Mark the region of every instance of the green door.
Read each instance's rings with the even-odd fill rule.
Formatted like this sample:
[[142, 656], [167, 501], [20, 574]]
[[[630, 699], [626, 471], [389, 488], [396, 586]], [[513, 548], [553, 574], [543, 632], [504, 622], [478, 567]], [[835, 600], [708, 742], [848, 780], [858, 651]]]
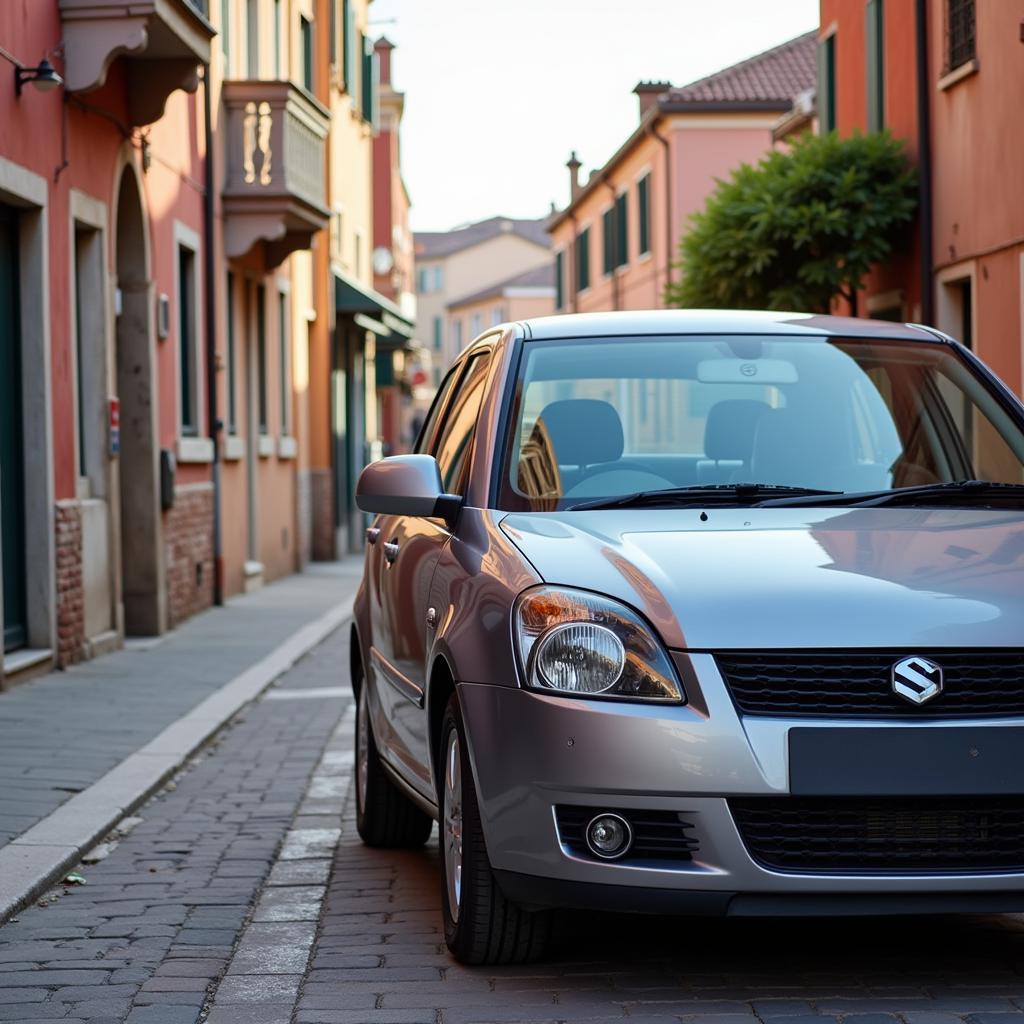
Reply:
[[26, 644], [26, 581], [23, 444], [20, 343], [17, 218], [12, 208], [0, 205], [0, 525], [2, 529], [2, 553], [4, 652]]

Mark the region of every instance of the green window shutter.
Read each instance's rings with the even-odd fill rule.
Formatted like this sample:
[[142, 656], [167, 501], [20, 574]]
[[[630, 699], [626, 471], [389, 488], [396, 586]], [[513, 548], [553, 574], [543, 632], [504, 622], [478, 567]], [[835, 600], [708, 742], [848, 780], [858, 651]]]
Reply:
[[576, 239], [576, 275], [577, 291], [582, 291], [590, 287], [590, 229], [586, 228]]
[[884, 127], [884, 51], [883, 0], [867, 0], [865, 11], [866, 18], [865, 39], [867, 97], [867, 129], [873, 132], [881, 131]]
[[628, 243], [628, 222], [627, 193], [623, 193], [617, 197], [615, 205], [616, 251], [616, 266], [622, 266], [628, 264], [629, 260]]
[[823, 135], [836, 129], [835, 69], [836, 37], [834, 34], [819, 42], [818, 61], [818, 87], [817, 104], [820, 130]]
[[377, 66], [377, 58], [372, 42], [360, 32], [361, 73], [362, 77], [361, 86], [361, 101], [360, 110], [363, 121], [376, 125], [376, 82], [378, 77]]
[[650, 199], [649, 195], [650, 175], [648, 174], [639, 181], [637, 187], [638, 213], [638, 229], [639, 253], [642, 255], [650, 251]]
[[329, 26], [330, 38], [329, 57], [331, 65], [337, 65], [338, 61], [339, 13], [338, 7], [340, 0], [329, 0]]
[[602, 214], [602, 229], [603, 273], [607, 275], [613, 272], [615, 265], [615, 229], [614, 224], [615, 210], [613, 206]]
[[357, 79], [359, 72], [359, 59], [358, 54], [359, 38], [356, 26], [356, 16], [354, 6], [354, 0], [343, 0], [344, 20], [343, 24], [344, 32], [343, 69], [345, 89], [354, 103], [357, 91]]
[[564, 256], [563, 252], [558, 252], [555, 257], [555, 306], [556, 310], [561, 310], [564, 305], [563, 276], [564, 270]]
[[303, 59], [302, 76], [302, 84], [307, 92], [312, 93], [314, 88], [314, 51], [313, 28], [312, 22], [300, 15], [300, 30]]

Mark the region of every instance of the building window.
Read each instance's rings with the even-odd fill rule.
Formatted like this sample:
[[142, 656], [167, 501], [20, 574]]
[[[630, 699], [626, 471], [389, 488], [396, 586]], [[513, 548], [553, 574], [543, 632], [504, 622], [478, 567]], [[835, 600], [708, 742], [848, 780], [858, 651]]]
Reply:
[[256, 318], [257, 410], [257, 425], [259, 434], [269, 434], [267, 381], [266, 290], [262, 284], [256, 288]]
[[300, 15], [300, 32], [303, 64], [302, 71], [302, 84], [306, 91], [312, 93], [314, 88], [314, 52], [313, 25], [312, 21]]
[[492, 311], [492, 320], [491, 325], [494, 326], [501, 324], [505, 318], [503, 308], [500, 306], [496, 306]]
[[564, 306], [564, 253], [560, 251], [555, 255], [555, 306], [556, 310], [561, 310]]
[[443, 322], [440, 316], [433, 317], [433, 346], [435, 350], [440, 350], [442, 346], [443, 334]]
[[575, 254], [576, 285], [578, 293], [590, 287], [590, 228], [588, 227], [577, 236], [575, 243]]
[[616, 267], [625, 265], [629, 263], [628, 248], [628, 227], [627, 194], [623, 193], [616, 198], [615, 211]]
[[884, 0], [867, 0], [866, 9], [865, 43], [867, 94], [867, 126], [869, 131], [878, 132], [884, 128]]
[[946, 17], [947, 47], [947, 70], [952, 70], [973, 60], [976, 55], [975, 8], [975, 0], [947, 0]]
[[818, 106], [820, 130], [823, 134], [835, 130], [836, 126], [836, 35], [834, 33], [819, 42], [818, 65]]
[[227, 410], [227, 430], [230, 435], [237, 435], [237, 368], [235, 306], [235, 276], [230, 270], [227, 274], [226, 291], [226, 312]]
[[650, 174], [648, 173], [637, 182], [638, 230], [639, 254], [642, 255], [650, 252]]
[[461, 318], [457, 318], [452, 321], [452, 341], [454, 349], [456, 353], [461, 350], [463, 343], [463, 324]]
[[273, 20], [274, 58], [274, 76], [276, 80], [280, 80], [284, 77], [282, 74], [282, 21], [281, 0], [273, 0], [273, 7], [272, 16]]
[[471, 322], [470, 333], [472, 339], [479, 335], [482, 329], [482, 316], [478, 313], [474, 313], [471, 318]]
[[616, 265], [616, 254], [615, 209], [613, 205], [602, 214], [603, 273], [610, 276]]
[[280, 412], [280, 432], [282, 436], [289, 436], [291, 432], [290, 411], [290, 378], [289, 339], [290, 335], [288, 319], [288, 306], [286, 293], [278, 293], [278, 328], [279, 350]]
[[179, 354], [180, 419], [182, 435], [195, 436], [199, 434], [199, 387], [197, 349], [197, 286], [196, 277], [197, 263], [195, 251], [187, 246], [178, 245], [178, 332]]
[[417, 289], [420, 294], [426, 294], [428, 291], [428, 272], [426, 268], [419, 268], [417, 272]]
[[439, 264], [432, 267], [432, 291], [440, 292], [443, 288], [443, 267]]
[[259, 0], [247, 0], [246, 11], [246, 57], [247, 75], [249, 79], [259, 79], [259, 73]]

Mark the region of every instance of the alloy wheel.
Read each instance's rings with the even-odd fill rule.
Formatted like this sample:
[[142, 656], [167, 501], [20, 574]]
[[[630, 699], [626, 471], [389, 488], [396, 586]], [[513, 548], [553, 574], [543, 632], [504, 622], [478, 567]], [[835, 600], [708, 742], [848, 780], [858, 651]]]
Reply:
[[461, 906], [463, 853], [462, 786], [461, 769], [461, 748], [458, 733], [454, 729], [449, 733], [445, 761], [445, 775], [443, 809], [443, 830], [444, 858], [449, 908], [453, 922], [458, 921]]

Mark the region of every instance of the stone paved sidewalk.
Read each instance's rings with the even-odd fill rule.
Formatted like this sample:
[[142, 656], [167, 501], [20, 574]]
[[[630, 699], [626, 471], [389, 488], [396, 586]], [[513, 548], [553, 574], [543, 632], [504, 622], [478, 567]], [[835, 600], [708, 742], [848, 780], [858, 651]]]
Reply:
[[319, 565], [196, 617], [153, 644], [134, 646], [62, 672], [55, 672], [0, 695], [0, 848], [93, 783], [221, 687], [267, 655], [296, 632], [351, 596], [358, 584], [361, 562], [355, 559], [344, 563]]

